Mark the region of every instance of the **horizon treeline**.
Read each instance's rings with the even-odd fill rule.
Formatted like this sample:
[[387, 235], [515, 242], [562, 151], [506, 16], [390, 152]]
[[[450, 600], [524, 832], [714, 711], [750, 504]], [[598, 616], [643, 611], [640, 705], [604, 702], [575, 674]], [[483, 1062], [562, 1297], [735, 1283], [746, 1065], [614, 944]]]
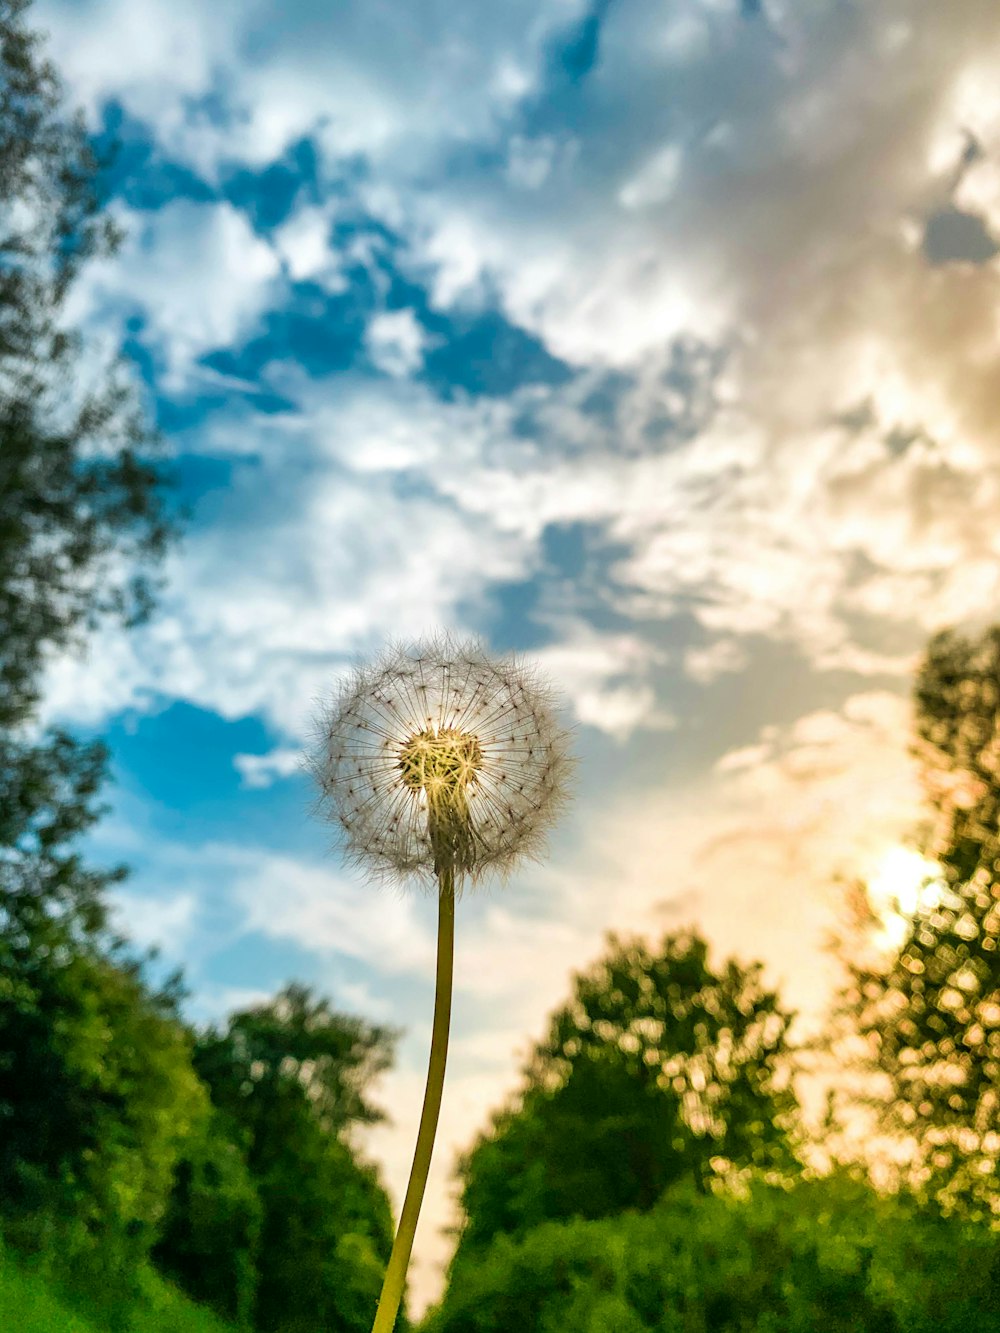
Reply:
[[[138, 626], [155, 606], [159, 560], [181, 534], [160, 438], [139, 409], [120, 356], [98, 389], [66, 411], [82, 340], [57, 324], [65, 296], [88, 259], [114, 254], [124, 237], [102, 216], [101, 177], [111, 161], [94, 156], [80, 115], [64, 117], [57, 74], [24, 24], [30, 0], [0, 0], [0, 1271], [33, 1272], [104, 1330], [168, 1327], [153, 1314], [165, 1281], [207, 1312], [203, 1326], [266, 1333], [368, 1333], [392, 1242], [394, 1218], [378, 1169], [354, 1147], [353, 1128], [378, 1122], [370, 1085], [391, 1063], [399, 1032], [341, 1012], [311, 988], [291, 980], [273, 999], [198, 1028], [185, 1020], [182, 973], [154, 985], [149, 961], [111, 928], [111, 893], [129, 871], [86, 864], [77, 843], [102, 816], [109, 751], [38, 721], [47, 661], [78, 645], [107, 617]], [[609, 935], [604, 952], [576, 975], [523, 1069], [521, 1085], [457, 1163], [462, 1218], [444, 1296], [422, 1322], [423, 1333], [807, 1333], [962, 1333], [1000, 1327], [1000, 625], [971, 638], [948, 630], [931, 639], [914, 681], [914, 757], [926, 791], [926, 810], [914, 812], [914, 845], [941, 868], [892, 948], [844, 954], [845, 984], [829, 1019], [828, 1052], [850, 1037], [840, 1115], [862, 1111], [879, 1134], [910, 1146], [891, 1188], [875, 1188], [866, 1162], [841, 1152], [837, 1114], [808, 1127], [795, 1092], [805, 1053], [789, 1037], [793, 1016], [754, 960], [714, 960], [697, 929], [679, 930], [653, 942]]]

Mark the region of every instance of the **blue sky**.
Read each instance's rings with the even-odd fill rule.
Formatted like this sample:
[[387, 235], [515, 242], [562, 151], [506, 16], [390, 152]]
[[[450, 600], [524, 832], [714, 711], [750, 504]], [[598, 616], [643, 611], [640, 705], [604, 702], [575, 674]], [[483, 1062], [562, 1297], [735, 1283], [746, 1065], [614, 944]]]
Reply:
[[434, 905], [375, 892], [342, 868], [297, 766], [315, 706], [351, 662], [392, 638], [451, 628], [530, 655], [564, 691], [581, 761], [577, 797], [544, 862], [502, 889], [461, 903], [453, 1042], [439, 1143], [412, 1269], [417, 1308], [437, 1287], [453, 1160], [516, 1082], [519, 1059], [609, 929], [653, 932], [694, 922], [725, 952], [761, 958], [806, 1022], [820, 1013], [836, 972], [821, 945], [840, 908], [834, 873], [872, 874], [886, 894], [906, 888], [919, 867], [899, 849], [920, 797], [906, 749], [910, 671], [929, 634], [944, 624], [994, 621], [1000, 593], [996, 360], [1000, 225], [1000, 15], [972, 0], [941, 6], [781, 0], [510, 0], [505, 4], [147, 0], [38, 0], [30, 13], [97, 143], [122, 141], [104, 188], [128, 238], [116, 258], [89, 265], [70, 297], [65, 320], [87, 336], [78, 392], [121, 347], [164, 438], [191, 518], [151, 624], [130, 635], [107, 627], [85, 655], [52, 662], [45, 716], [107, 739], [114, 754], [113, 812], [92, 837], [92, 853], [134, 867], [117, 901], [122, 927], [186, 968], [192, 1017], [217, 1018], [297, 977], [312, 981], [344, 1007], [407, 1029], [380, 1095], [394, 1122], [365, 1139], [398, 1203], [405, 1184], [423, 1083], [432, 1003]]

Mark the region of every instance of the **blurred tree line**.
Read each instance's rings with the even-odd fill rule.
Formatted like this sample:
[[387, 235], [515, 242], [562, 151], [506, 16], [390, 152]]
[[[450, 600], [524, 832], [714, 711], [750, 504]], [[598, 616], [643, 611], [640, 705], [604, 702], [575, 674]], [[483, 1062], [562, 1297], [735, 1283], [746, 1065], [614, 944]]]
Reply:
[[[28, 0], [0, 0], [0, 1239], [13, 1250], [45, 1260], [56, 1283], [103, 1312], [102, 1328], [128, 1330], [150, 1264], [239, 1329], [276, 1333], [369, 1330], [391, 1242], [393, 1219], [376, 1171], [352, 1148], [351, 1129], [379, 1119], [366, 1090], [390, 1061], [396, 1033], [337, 1012], [306, 987], [291, 984], [272, 1000], [201, 1031], [184, 1022], [182, 977], [152, 986], [145, 963], [109, 926], [109, 893], [128, 872], [85, 865], [77, 841], [100, 817], [108, 751], [37, 723], [46, 663], [111, 615], [137, 625], [153, 608], [157, 560], [178, 535], [163, 498], [169, 479], [129, 383], [109, 367], [101, 388], [67, 411], [82, 344], [56, 322], [71, 282], [89, 257], [114, 253], [123, 236], [101, 216], [100, 171], [80, 118], [60, 120], [58, 78], [23, 25]], [[1000, 960], [1000, 628], [970, 640], [949, 632], [932, 640], [916, 679], [914, 754], [926, 784], [928, 813], [914, 840], [942, 869], [907, 922], [903, 943], [876, 959], [852, 957], [838, 1015], [858, 1037], [877, 1125], [911, 1144], [911, 1170], [894, 1192], [877, 1192], [860, 1162], [839, 1161], [823, 1174], [812, 1166], [794, 1087], [793, 1017], [753, 963], [710, 963], [706, 942], [693, 931], [669, 934], [656, 945], [610, 936], [604, 956], [580, 973], [523, 1070], [522, 1085], [458, 1163], [462, 1220], [443, 1300], [424, 1320], [425, 1333], [640, 1333], [770, 1333], [1000, 1330]]]

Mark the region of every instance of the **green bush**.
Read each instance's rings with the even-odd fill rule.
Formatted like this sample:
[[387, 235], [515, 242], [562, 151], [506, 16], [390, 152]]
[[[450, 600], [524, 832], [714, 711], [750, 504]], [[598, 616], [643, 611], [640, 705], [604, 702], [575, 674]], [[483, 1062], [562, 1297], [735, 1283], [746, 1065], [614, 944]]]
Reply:
[[[39, 1259], [28, 1261], [17, 1257], [10, 1251], [0, 1249], [0, 1328], [6, 1333], [107, 1333], [108, 1325], [103, 1308], [67, 1292], [54, 1275], [50, 1261]], [[116, 1324], [126, 1333], [231, 1333], [230, 1327], [216, 1318], [212, 1313], [196, 1305], [144, 1264], [136, 1270], [134, 1305], [118, 1310]]]
[[687, 1182], [669, 1191], [651, 1212], [598, 1220], [543, 1224], [517, 1240], [501, 1235], [479, 1258], [454, 1266], [443, 1303], [428, 1315], [421, 1333], [562, 1333], [569, 1328], [589, 1333], [817, 1333], [1000, 1333], [1000, 1235], [924, 1213], [906, 1200], [880, 1198], [862, 1181], [843, 1173], [782, 1188], [756, 1180], [739, 1190], [719, 1188], [704, 1195]]

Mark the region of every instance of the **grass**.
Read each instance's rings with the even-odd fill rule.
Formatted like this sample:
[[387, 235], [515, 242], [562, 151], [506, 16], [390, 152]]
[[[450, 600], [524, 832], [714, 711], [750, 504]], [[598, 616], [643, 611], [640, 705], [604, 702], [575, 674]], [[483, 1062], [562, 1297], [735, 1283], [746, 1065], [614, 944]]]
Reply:
[[[14, 1258], [8, 1250], [0, 1249], [0, 1329], [29, 1333], [108, 1333], [103, 1318], [88, 1319], [85, 1313], [68, 1305], [58, 1296], [42, 1274]], [[202, 1307], [198, 1306], [152, 1271], [148, 1271], [142, 1281], [147, 1296], [142, 1306], [135, 1308], [128, 1316], [127, 1333], [233, 1333], [233, 1328]]]

